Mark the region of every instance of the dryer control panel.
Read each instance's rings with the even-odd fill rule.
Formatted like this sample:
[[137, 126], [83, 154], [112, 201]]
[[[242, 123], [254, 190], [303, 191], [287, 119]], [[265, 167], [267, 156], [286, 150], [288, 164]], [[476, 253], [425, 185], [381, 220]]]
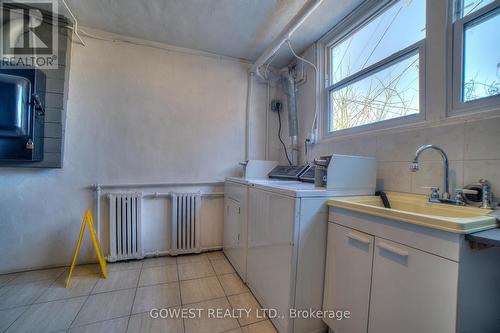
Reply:
[[286, 180], [299, 180], [299, 177], [309, 168], [308, 164], [303, 166], [277, 166], [268, 174], [269, 178], [281, 179]]

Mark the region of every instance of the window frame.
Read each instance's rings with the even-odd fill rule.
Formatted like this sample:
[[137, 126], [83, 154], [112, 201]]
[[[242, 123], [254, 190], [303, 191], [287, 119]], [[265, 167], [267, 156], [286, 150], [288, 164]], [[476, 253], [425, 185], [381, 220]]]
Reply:
[[[324, 85], [320, 86], [323, 104], [322, 137], [326, 139], [334, 137], [376, 130], [391, 128], [426, 120], [426, 92], [425, 88], [426, 76], [426, 46], [427, 36], [423, 39], [405, 48], [400, 50], [373, 64], [335, 83], [330, 84], [329, 79], [331, 72], [331, 48], [358, 31], [398, 0], [387, 0], [382, 2], [368, 4], [366, 9], [362, 5], [358, 8], [334, 29], [325, 35], [320, 41], [322, 46], [324, 59], [322, 62], [323, 66], [322, 74], [324, 78]], [[399, 117], [339, 130], [330, 130], [331, 106], [331, 100], [330, 96], [331, 92], [355, 83], [405, 59], [416, 54], [419, 54], [419, 113]]]
[[449, 84], [449, 92], [451, 103], [451, 108], [448, 112], [448, 116], [454, 116], [477, 112], [493, 111], [497, 111], [500, 106], [500, 94], [493, 96], [485, 97], [466, 102], [462, 102], [464, 73], [464, 36], [465, 32], [464, 27], [469, 23], [483, 16], [487, 16], [500, 8], [500, 1], [493, 2], [461, 18], [456, 18], [456, 13], [461, 12], [462, 1], [451, 1], [452, 11], [452, 34], [452, 38], [451, 84]]

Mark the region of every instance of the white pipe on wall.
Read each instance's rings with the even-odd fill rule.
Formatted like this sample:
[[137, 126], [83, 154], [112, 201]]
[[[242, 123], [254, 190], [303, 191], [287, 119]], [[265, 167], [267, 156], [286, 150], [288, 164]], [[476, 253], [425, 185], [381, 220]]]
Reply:
[[265, 133], [265, 160], [269, 160], [269, 126], [270, 96], [270, 82], [268, 81], [265, 83], [267, 84], [266, 99], [266, 112]]
[[100, 200], [102, 192], [102, 191], [100, 186], [97, 186], [96, 189], [96, 197], [97, 195], [96, 202], [96, 211], [97, 231], [97, 235], [99, 242], [101, 239], [101, 231], [100, 224], [101, 208], [101, 204]]
[[320, 5], [323, 0], [309, 0], [285, 27], [282, 31], [274, 40], [264, 51], [258, 58], [255, 63], [252, 67], [251, 71], [257, 74], [259, 77], [264, 78], [264, 77], [260, 72], [259, 68], [267, 62], [280, 48], [292, 35], [302, 24], [316, 8]]
[[253, 85], [255, 73], [251, 71], [248, 74], [247, 93], [247, 97], [245, 117], [245, 139], [244, 156], [244, 160], [247, 161], [249, 160], [249, 156], [250, 134], [250, 111], [252, 102], [253, 94]]
[[[152, 193], [143, 193], [143, 198], [170, 198], [173, 196], [173, 192], [159, 193], [161, 192], [156, 192]], [[199, 194], [202, 197], [222, 197], [224, 196], [224, 192], [204, 192]]]
[[182, 182], [174, 183], [176, 182], [166, 183], [160, 183], [128, 184], [95, 184], [91, 185], [91, 188], [97, 189], [99, 186], [101, 189], [106, 188], [121, 188], [154, 187], [174, 187], [197, 186], [223, 186], [225, 181], [208, 181], [206, 182]]

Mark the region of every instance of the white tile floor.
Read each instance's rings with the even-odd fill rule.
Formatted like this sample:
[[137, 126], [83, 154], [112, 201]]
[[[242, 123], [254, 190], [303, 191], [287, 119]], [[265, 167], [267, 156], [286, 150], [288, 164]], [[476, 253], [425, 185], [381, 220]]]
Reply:
[[[75, 269], [70, 288], [64, 288], [68, 268], [59, 268], [33, 271], [0, 276], [0, 332], [92, 332], [127, 332], [198, 333], [196, 332], [259, 333], [276, 332], [270, 321], [256, 316], [255, 309], [261, 307], [249, 290], [240, 279], [222, 252], [212, 252], [204, 254], [173, 257], [165, 257], [118, 263], [108, 265], [109, 279], [101, 278], [98, 265], [87, 265], [79, 266]], [[205, 310], [200, 318], [184, 319], [152, 319], [148, 312], [153, 308], [167, 308], [172, 310], [217, 308], [222, 309], [253, 309], [248, 317], [218, 319], [208, 318]]]

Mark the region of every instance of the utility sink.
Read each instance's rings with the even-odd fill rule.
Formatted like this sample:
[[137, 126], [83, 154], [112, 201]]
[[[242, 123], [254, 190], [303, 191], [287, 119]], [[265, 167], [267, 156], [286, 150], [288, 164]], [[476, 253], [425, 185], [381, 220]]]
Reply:
[[388, 192], [387, 195], [392, 208], [385, 208], [380, 197], [375, 196], [340, 197], [329, 200], [328, 204], [332, 206], [404, 222], [447, 231], [455, 233], [466, 234], [498, 227], [497, 218], [487, 215], [493, 211], [487, 209], [465, 206], [458, 206], [436, 203], [429, 203], [427, 196], [421, 195], [393, 192]]

